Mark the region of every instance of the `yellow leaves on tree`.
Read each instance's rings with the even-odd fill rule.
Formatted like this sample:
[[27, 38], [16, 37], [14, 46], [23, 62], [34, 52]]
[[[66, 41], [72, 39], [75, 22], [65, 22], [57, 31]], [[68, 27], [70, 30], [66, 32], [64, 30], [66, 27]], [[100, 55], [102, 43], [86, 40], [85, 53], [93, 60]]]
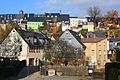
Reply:
[[45, 25], [44, 26], [44, 32], [47, 32], [47, 35], [54, 36], [54, 37], [58, 35], [60, 31], [60, 26], [58, 26], [56, 21], [52, 21], [50, 22]]
[[16, 24], [18, 23], [11, 22], [11, 21], [5, 24], [5, 29], [3, 29], [0, 25], [0, 39], [4, 39], [10, 32], [12, 29], [13, 28], [19, 29], [18, 28], [20, 27]]
[[117, 23], [118, 13], [116, 10], [110, 10], [112, 11], [108, 11], [106, 15], [103, 16], [103, 21], [102, 21], [104, 25], [106, 25], [110, 27], [114, 27], [112, 26], [113, 24], [115, 28], [115, 24]]
[[3, 39], [5, 35], [5, 31], [0, 25], [0, 39]]

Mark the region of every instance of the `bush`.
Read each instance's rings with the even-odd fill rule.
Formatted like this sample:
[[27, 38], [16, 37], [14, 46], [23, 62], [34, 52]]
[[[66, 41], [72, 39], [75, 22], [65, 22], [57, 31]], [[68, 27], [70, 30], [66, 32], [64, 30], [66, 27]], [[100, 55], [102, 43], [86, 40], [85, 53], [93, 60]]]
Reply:
[[120, 80], [118, 78], [120, 74], [120, 63], [119, 62], [115, 62], [113, 63], [106, 63], [105, 68], [105, 80]]

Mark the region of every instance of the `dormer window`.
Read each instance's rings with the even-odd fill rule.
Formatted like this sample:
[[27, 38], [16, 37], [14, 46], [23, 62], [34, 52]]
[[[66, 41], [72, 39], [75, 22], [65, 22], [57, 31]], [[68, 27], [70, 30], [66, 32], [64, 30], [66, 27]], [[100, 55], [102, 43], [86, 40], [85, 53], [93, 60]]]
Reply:
[[15, 30], [12, 31], [15, 32]]
[[71, 37], [68, 42], [71, 43]]
[[50, 16], [53, 17], [53, 15]]
[[34, 43], [37, 43], [37, 39], [35, 37], [34, 39]]
[[68, 34], [67, 30], [66, 33], [67, 34]]
[[57, 17], [57, 15], [54, 16]]

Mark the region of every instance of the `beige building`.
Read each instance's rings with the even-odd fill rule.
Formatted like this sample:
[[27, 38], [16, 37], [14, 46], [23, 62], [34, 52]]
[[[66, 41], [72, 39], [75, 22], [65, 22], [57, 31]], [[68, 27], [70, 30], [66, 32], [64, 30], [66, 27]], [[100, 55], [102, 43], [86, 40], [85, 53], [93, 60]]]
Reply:
[[94, 38], [82, 38], [81, 40], [86, 47], [85, 53], [86, 57], [86, 61], [88, 61], [88, 65], [93, 66], [94, 66], [98, 69], [99, 68], [104, 68], [105, 67], [105, 63], [108, 62], [107, 53], [107, 46], [108, 48], [107, 43], [107, 38], [96, 38], [94, 35]]

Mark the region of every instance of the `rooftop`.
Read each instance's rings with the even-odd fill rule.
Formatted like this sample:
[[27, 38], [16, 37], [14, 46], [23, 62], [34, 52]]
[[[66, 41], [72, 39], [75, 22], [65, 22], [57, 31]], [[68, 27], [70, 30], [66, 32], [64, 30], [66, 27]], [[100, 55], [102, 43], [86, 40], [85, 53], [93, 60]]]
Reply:
[[104, 39], [106, 38], [81, 38], [81, 42], [86, 43], [95, 43], [99, 42]]

